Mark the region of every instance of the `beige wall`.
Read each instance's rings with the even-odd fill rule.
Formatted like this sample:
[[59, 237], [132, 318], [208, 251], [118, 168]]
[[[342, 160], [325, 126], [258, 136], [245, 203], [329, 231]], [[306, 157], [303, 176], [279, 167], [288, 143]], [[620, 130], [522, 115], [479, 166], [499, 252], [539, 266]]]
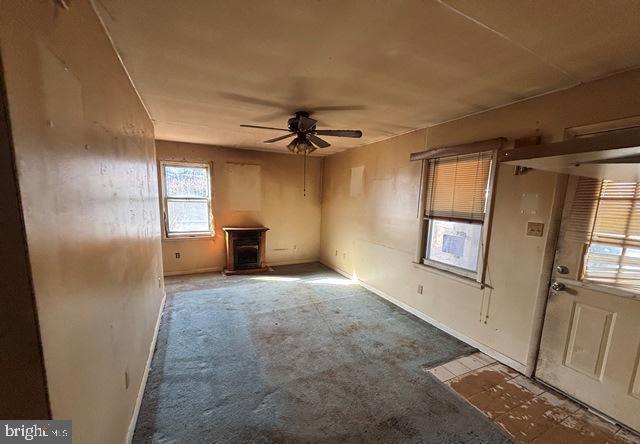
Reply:
[[[447, 123], [332, 156], [325, 160], [321, 245], [321, 258], [324, 262], [349, 274], [354, 274], [365, 283], [408, 305], [438, 322], [499, 353], [523, 371], [532, 369], [538, 328], [537, 317], [542, 311], [553, 248], [550, 226], [557, 225], [557, 197], [562, 195], [562, 177], [537, 170], [515, 177], [511, 165], [499, 168], [489, 251], [487, 281], [492, 288], [480, 289], [413, 265], [418, 237], [418, 219], [417, 214], [420, 167], [418, 162], [409, 162], [409, 153], [426, 148], [498, 137], [516, 138], [540, 133], [546, 141], [562, 140], [564, 128], [640, 114], [640, 95], [633, 93], [640, 90], [640, 71], [635, 71]], [[350, 186], [351, 169], [363, 165], [365, 170], [364, 189], [361, 195], [351, 196]], [[545, 235], [541, 238], [525, 236], [527, 221], [545, 222]], [[537, 205], [531, 205], [531, 195], [537, 195]], [[424, 286], [423, 295], [416, 293], [419, 284]]]
[[67, 11], [54, 2], [27, 2], [5, 1], [0, 16], [0, 36], [23, 211], [53, 418], [73, 419], [74, 443], [119, 443], [125, 439], [143, 375], [163, 293], [160, 237], [153, 127], [89, 1], [71, 2]]
[[[303, 157], [270, 152], [233, 149], [187, 143], [156, 141], [157, 160], [173, 160], [193, 162], [206, 162], [212, 164], [212, 193], [215, 233], [214, 238], [163, 239], [163, 249], [164, 274], [170, 274], [223, 269], [225, 262], [225, 250], [223, 226], [242, 226], [263, 225], [268, 227], [266, 247], [266, 260], [270, 265], [317, 260], [319, 256], [321, 206], [321, 181], [322, 159], [317, 157], [308, 157], [307, 164], [306, 197], [303, 193]], [[243, 187], [245, 174], [242, 165], [259, 165], [260, 183], [259, 190], [249, 191]], [[180, 259], [175, 257], [179, 251]]]

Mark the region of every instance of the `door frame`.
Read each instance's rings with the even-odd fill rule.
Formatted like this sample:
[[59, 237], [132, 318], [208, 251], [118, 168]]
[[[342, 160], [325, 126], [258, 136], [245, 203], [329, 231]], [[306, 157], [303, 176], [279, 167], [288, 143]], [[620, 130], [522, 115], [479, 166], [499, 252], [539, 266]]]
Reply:
[[[628, 430], [633, 430], [626, 425], [558, 388], [538, 379], [536, 375], [549, 299], [552, 291], [551, 284], [555, 281], [616, 296], [640, 300], [640, 295], [624, 290], [596, 284], [587, 283], [577, 280], [554, 277], [557, 255], [557, 250], [560, 240], [560, 230], [562, 222], [568, 214], [570, 207], [566, 201], [570, 174], [557, 174], [557, 180], [549, 225], [549, 233], [546, 245], [543, 270], [546, 276], [541, 276], [541, 285], [539, 291], [539, 302], [536, 306], [534, 318], [534, 328], [535, 334], [530, 344], [527, 367], [531, 366], [531, 375], [536, 381], [561, 393], [581, 405], [596, 412], [604, 418]], [[640, 115], [626, 118], [574, 127], [566, 128], [564, 134], [564, 140], [582, 137], [588, 137], [601, 133], [607, 133], [637, 127], [640, 123]]]

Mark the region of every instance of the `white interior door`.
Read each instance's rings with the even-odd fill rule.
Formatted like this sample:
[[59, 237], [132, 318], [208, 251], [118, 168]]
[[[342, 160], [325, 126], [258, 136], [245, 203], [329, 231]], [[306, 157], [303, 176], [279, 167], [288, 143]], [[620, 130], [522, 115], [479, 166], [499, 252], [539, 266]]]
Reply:
[[582, 279], [585, 244], [567, 234], [572, 205], [581, 199], [577, 190], [578, 177], [572, 176], [569, 181], [560, 237], [558, 242], [552, 284], [549, 292], [540, 350], [536, 371], [536, 377], [635, 430], [640, 430], [640, 295], [632, 290], [596, 285]]

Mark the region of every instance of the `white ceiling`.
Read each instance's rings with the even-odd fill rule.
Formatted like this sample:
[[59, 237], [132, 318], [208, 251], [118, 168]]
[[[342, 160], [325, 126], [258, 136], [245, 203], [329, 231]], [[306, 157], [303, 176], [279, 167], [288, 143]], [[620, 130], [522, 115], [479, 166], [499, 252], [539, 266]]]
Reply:
[[[640, 1], [634, 0], [273, 0], [93, 0], [155, 124], [156, 138], [242, 148], [286, 150], [286, 141], [267, 146], [261, 142], [282, 133], [238, 127], [242, 123], [284, 127], [289, 113], [302, 109], [312, 111], [321, 128], [362, 129], [363, 139], [326, 138], [334, 146], [321, 151], [325, 154], [376, 141], [416, 129], [640, 66]], [[323, 111], [321, 107], [344, 107], [349, 109]]]

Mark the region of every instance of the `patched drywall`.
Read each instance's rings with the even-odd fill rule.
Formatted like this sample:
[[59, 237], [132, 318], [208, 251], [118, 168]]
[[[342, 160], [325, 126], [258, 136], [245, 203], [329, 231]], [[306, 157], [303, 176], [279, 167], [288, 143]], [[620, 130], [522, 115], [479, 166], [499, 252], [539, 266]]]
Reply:
[[[640, 90], [640, 71], [633, 71], [513, 105], [433, 127], [334, 155], [325, 160], [321, 240], [321, 259], [326, 263], [351, 275], [444, 325], [500, 353], [521, 369], [532, 369], [539, 324], [535, 322], [542, 308], [550, 272], [550, 259], [553, 255], [553, 239], [549, 237], [559, 212], [553, 201], [561, 194], [562, 178], [556, 174], [532, 170], [523, 175], [514, 175], [512, 166], [501, 166], [498, 173], [487, 270], [487, 287], [481, 289], [413, 264], [418, 243], [420, 162], [409, 162], [409, 153], [432, 147], [502, 137], [516, 138], [540, 134], [545, 141], [563, 140], [564, 128], [627, 117], [640, 114], [640, 96], [629, 92]], [[526, 236], [526, 222], [541, 222], [546, 225], [542, 237]], [[362, 193], [353, 193], [354, 168], [364, 167], [364, 184]], [[417, 292], [419, 284], [423, 286], [423, 295]]]
[[157, 157], [159, 161], [166, 160], [209, 163], [212, 167], [212, 203], [215, 232], [213, 237], [163, 239], [163, 251], [164, 273], [169, 274], [190, 273], [204, 271], [221, 270], [225, 263], [225, 242], [222, 226], [249, 226], [262, 225], [268, 227], [266, 246], [266, 260], [269, 265], [318, 260], [320, 244], [321, 186], [322, 158], [307, 157], [306, 194], [304, 180], [304, 160], [302, 156], [259, 151], [241, 150], [195, 144], [163, 141], [156, 141]]
[[141, 383], [163, 295], [160, 231], [153, 126], [90, 2], [67, 2], [68, 10], [59, 2], [44, 2], [3, 2], [0, 18], [0, 38], [25, 227], [53, 419], [72, 419], [74, 442], [111, 444], [125, 440]]

